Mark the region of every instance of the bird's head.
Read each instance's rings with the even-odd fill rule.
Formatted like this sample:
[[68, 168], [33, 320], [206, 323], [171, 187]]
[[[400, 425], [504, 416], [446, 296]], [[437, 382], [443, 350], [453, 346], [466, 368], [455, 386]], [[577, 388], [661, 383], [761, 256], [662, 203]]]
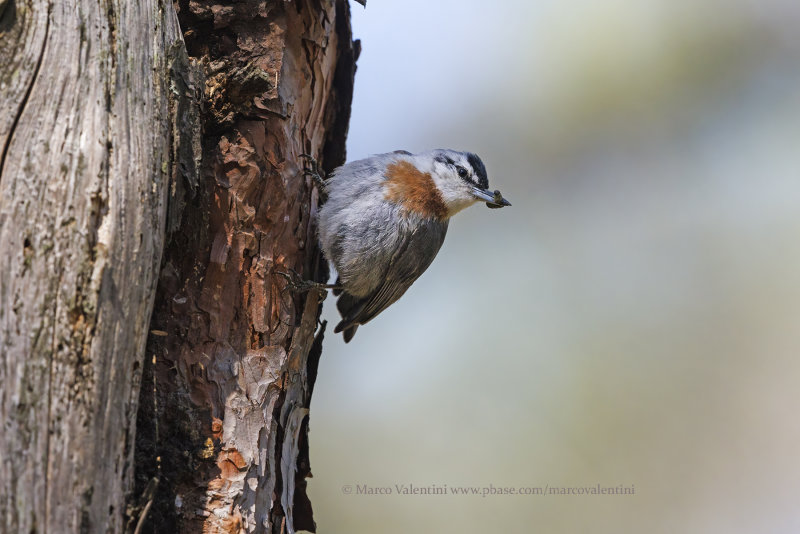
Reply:
[[397, 158], [387, 166], [385, 174], [386, 198], [404, 207], [408, 211], [427, 218], [446, 219], [465, 208], [481, 200], [491, 208], [499, 208], [512, 205], [497, 191], [489, 191], [487, 173], [484, 165], [478, 156], [472, 153], [445, 149], [440, 149], [415, 155], [401, 150], [392, 154]]
[[431, 169], [430, 174], [448, 210], [448, 214], [452, 215], [477, 202], [485, 202], [489, 208], [499, 208], [512, 205], [497, 191], [490, 191], [486, 169], [480, 158], [475, 153], [443, 149], [439, 149], [429, 153]]

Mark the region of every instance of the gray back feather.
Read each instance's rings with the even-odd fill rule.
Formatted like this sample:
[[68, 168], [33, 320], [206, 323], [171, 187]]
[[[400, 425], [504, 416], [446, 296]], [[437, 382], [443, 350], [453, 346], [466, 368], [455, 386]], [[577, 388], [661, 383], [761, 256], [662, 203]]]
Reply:
[[343, 321], [336, 329], [346, 328], [352, 324], [364, 324], [400, 298], [405, 292], [431, 264], [441, 247], [447, 231], [447, 223], [425, 220], [412, 229], [408, 229], [400, 247], [395, 252], [385, 270], [381, 282], [369, 295], [357, 302], [350, 313], [343, 316]]
[[338, 304], [343, 317], [337, 331], [368, 321], [398, 299], [432, 262], [444, 241], [448, 222], [423, 218], [415, 214], [405, 213], [400, 207], [384, 198], [383, 182], [385, 168], [393, 162], [413, 158], [413, 155], [399, 152], [376, 155], [370, 158], [349, 163], [335, 170], [328, 179], [326, 190], [328, 197], [319, 214], [320, 241], [326, 257], [333, 262], [345, 291]]

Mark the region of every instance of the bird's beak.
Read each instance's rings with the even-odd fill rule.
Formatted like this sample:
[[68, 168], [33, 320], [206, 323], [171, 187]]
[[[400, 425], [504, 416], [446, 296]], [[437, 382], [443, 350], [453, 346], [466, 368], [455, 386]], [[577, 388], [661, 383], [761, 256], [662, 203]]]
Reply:
[[486, 202], [487, 207], [495, 209], [504, 207], [511, 206], [511, 203], [503, 197], [499, 190], [492, 192], [475, 187], [473, 187], [472, 193], [477, 198]]

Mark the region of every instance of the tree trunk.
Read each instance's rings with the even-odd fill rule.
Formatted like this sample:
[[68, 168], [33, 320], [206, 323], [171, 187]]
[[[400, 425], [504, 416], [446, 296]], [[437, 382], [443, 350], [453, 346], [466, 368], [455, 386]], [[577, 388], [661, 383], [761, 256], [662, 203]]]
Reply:
[[[189, 52], [205, 69], [203, 160], [201, 184], [183, 212], [181, 223], [167, 246], [151, 328], [155, 334], [148, 345], [136, 448], [137, 490], [145, 495], [160, 480], [148, 518], [159, 532], [290, 532], [315, 528], [305, 488], [310, 473], [307, 442], [308, 411], [325, 325], [314, 338], [322, 305], [318, 292], [294, 293], [279, 272], [297, 271], [302, 278], [323, 280], [328, 274], [318, 248], [314, 220], [319, 196], [312, 179], [304, 174], [302, 154], [312, 154], [325, 169], [342, 164], [355, 65], [347, 1], [241, 2], [219, 6], [212, 0], [182, 0], [177, 7]], [[133, 506], [146, 507], [150, 499], [143, 499]]]
[[[143, 516], [164, 522], [151, 531], [278, 531], [314, 527], [303, 489], [307, 466], [307, 409], [320, 350], [310, 350], [320, 306], [315, 294], [299, 296], [283, 290], [286, 282], [273, 276], [274, 269], [292, 267], [308, 276], [321, 271], [312, 217], [317, 197], [296, 161], [300, 151], [314, 154], [328, 168], [342, 162], [354, 67], [347, 6], [343, 1], [243, 2], [225, 6], [187, 0], [179, 5], [187, 43], [202, 68], [186, 55], [173, 6], [162, 1], [0, 0], [0, 349], [0, 532], [141, 532]], [[136, 497], [128, 498], [132, 488], [137, 411], [143, 433], [136, 443]], [[197, 97], [205, 106], [201, 141]], [[166, 230], [172, 237], [164, 250]]]
[[0, 437], [0, 529], [4, 532], [90, 532], [122, 530], [125, 495], [132, 483], [133, 435], [142, 358], [163, 245], [171, 134], [169, 90], [170, 50], [181, 43], [175, 12], [155, 0], [98, 2], [85, 0], [7, 0], [0, 3], [0, 279], [0, 419], [4, 425]]

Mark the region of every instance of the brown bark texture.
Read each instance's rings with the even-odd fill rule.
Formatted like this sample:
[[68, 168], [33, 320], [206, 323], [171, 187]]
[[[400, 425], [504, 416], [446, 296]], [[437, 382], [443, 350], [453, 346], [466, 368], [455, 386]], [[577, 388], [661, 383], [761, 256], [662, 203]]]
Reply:
[[121, 532], [124, 527], [124, 501], [133, 484], [133, 438], [144, 350], [162, 253], [172, 162], [183, 161], [183, 170], [191, 171], [194, 156], [177, 152], [193, 143], [181, 141], [172, 119], [183, 98], [170, 83], [172, 71], [185, 71], [182, 39], [173, 7], [157, 0], [57, 0], [0, 0], [0, 422], [0, 532]]
[[303, 279], [326, 279], [328, 271], [318, 249], [314, 218], [319, 198], [312, 179], [303, 172], [302, 154], [311, 154], [327, 171], [342, 163], [358, 46], [351, 38], [349, 8], [345, 0], [243, 1], [229, 4], [212, 0], [181, 0], [176, 4], [189, 55], [201, 65], [204, 72], [202, 162], [197, 188], [186, 187], [182, 210], [166, 247], [152, 320], [141, 394], [136, 451], [137, 497], [131, 503], [132, 516], [148, 513], [142, 532], [291, 532], [316, 529], [305, 490], [310, 471], [308, 452], [308, 412], [325, 326], [319, 324], [321, 294], [293, 292], [280, 272], [296, 271]]

